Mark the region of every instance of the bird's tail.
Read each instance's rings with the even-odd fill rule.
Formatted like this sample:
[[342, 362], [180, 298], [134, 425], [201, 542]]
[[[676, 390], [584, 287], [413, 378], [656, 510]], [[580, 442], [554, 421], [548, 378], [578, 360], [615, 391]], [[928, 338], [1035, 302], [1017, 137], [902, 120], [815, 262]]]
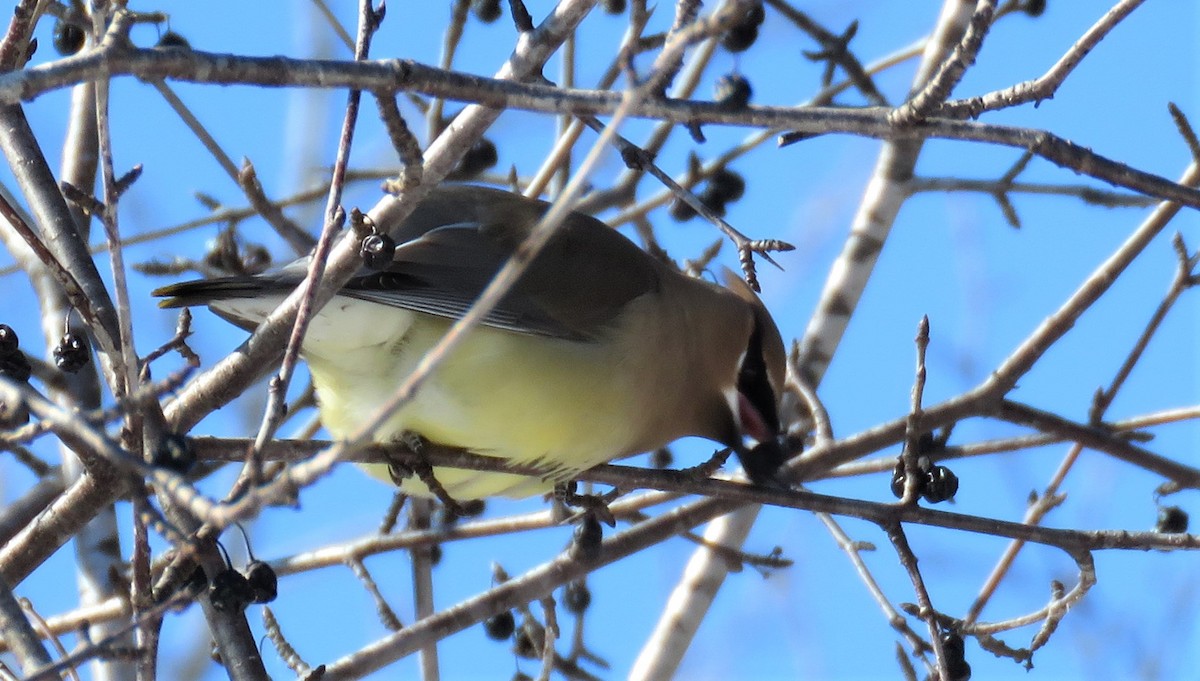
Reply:
[[219, 316], [239, 327], [251, 331], [302, 281], [302, 273], [285, 270], [261, 275], [243, 275], [181, 282], [158, 288], [151, 293], [155, 296], [163, 298], [158, 305], [163, 308], [172, 308], [206, 306]]
[[269, 277], [243, 275], [210, 279], [179, 282], [155, 289], [151, 294], [164, 300], [159, 300], [159, 308], [173, 308], [203, 306], [226, 300], [258, 297], [273, 291], [286, 292], [291, 286], [276, 285]]

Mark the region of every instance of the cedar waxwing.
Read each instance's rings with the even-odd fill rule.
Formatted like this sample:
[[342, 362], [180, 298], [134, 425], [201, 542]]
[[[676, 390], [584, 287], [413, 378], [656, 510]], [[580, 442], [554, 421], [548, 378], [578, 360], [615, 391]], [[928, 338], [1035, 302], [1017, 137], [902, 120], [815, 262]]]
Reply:
[[[541, 493], [591, 467], [624, 456], [657, 449], [683, 436], [700, 436], [733, 448], [753, 481], [770, 483], [782, 458], [778, 405], [785, 374], [785, 352], [779, 331], [759, 299], [747, 285], [726, 269], [726, 288], [683, 275], [593, 217], [572, 212], [498, 306], [433, 373], [414, 399], [391, 416], [374, 437], [383, 443], [416, 434], [428, 441], [547, 468], [546, 478], [435, 467], [434, 476], [452, 498], [463, 500], [499, 495], [521, 497]], [[347, 436], [374, 413], [457, 318], [464, 313], [550, 205], [505, 191], [466, 185], [437, 186], [398, 228], [388, 230], [398, 243], [392, 262], [379, 270], [363, 269], [312, 319], [301, 347], [314, 383], [323, 424], [334, 437]], [[154, 291], [165, 307], [204, 305], [240, 328], [252, 330], [303, 280], [308, 260], [304, 258], [273, 273], [177, 283]], [[401, 484], [408, 492], [428, 495], [428, 488], [411, 476]]]

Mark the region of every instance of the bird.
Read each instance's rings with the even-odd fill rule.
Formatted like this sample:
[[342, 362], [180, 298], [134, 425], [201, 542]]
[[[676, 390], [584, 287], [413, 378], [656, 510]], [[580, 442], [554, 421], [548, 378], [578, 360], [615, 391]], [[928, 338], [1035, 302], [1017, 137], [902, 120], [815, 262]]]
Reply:
[[[411, 401], [397, 411], [372, 435], [377, 442], [423, 441], [539, 467], [541, 477], [436, 467], [433, 476], [455, 501], [502, 496], [521, 498], [545, 493], [595, 465], [662, 447], [685, 436], [699, 436], [733, 449], [753, 483], [777, 484], [776, 471], [783, 459], [779, 406], [785, 374], [785, 352], [780, 332], [763, 303], [746, 283], [726, 269], [723, 286], [687, 275], [653, 256], [595, 217], [572, 211], [505, 297], [437, 368]], [[386, 401], [426, 353], [464, 313], [549, 208], [549, 203], [507, 191], [467, 183], [436, 185], [401, 224], [376, 226], [396, 239], [393, 257], [377, 269], [365, 264], [312, 319], [300, 348], [311, 374], [322, 424], [334, 438], [348, 438]], [[308, 257], [272, 272], [179, 282], [154, 290], [164, 308], [204, 306], [241, 329], [252, 330], [305, 278]], [[411, 476], [399, 482], [403, 492], [432, 496], [428, 485]]]

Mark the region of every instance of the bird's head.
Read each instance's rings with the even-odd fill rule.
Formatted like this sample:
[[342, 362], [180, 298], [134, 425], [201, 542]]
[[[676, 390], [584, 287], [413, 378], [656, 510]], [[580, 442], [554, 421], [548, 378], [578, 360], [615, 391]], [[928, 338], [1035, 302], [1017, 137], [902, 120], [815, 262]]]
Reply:
[[786, 455], [782, 439], [779, 406], [786, 374], [786, 354], [781, 335], [770, 314], [754, 291], [728, 268], [723, 273], [725, 288], [739, 298], [753, 315], [748, 331], [743, 324], [734, 341], [740, 346], [735, 383], [722, 388], [731, 418], [723, 433], [715, 439], [735, 450], [748, 477], [758, 484], [777, 484], [776, 472]]

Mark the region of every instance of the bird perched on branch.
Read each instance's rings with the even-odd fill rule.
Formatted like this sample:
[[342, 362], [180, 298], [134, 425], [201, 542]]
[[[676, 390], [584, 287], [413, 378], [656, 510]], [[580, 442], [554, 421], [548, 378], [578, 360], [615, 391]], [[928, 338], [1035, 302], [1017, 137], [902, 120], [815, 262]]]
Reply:
[[[572, 212], [502, 301], [437, 368], [411, 401], [394, 413], [373, 436], [382, 443], [416, 435], [427, 441], [544, 468], [545, 477], [441, 468], [432, 469], [437, 480], [455, 500], [501, 495], [520, 497], [541, 493], [591, 467], [627, 455], [654, 450], [684, 436], [700, 436], [734, 449], [753, 482], [771, 482], [782, 459], [778, 407], [785, 370], [784, 347], [777, 327], [752, 289], [726, 269], [724, 287], [684, 275], [656, 259], [596, 218]], [[301, 348], [315, 385], [322, 422], [334, 437], [347, 437], [375, 413], [457, 318], [461, 317], [550, 206], [506, 191], [467, 185], [445, 185], [435, 188], [401, 225], [379, 225], [400, 243], [380, 269], [362, 268], [311, 321]], [[304, 279], [308, 260], [303, 259], [272, 273], [184, 282], [157, 289], [163, 307], [206, 306], [235, 325], [251, 331]], [[410, 478], [401, 483], [411, 493], [430, 494], [425, 484]]]

